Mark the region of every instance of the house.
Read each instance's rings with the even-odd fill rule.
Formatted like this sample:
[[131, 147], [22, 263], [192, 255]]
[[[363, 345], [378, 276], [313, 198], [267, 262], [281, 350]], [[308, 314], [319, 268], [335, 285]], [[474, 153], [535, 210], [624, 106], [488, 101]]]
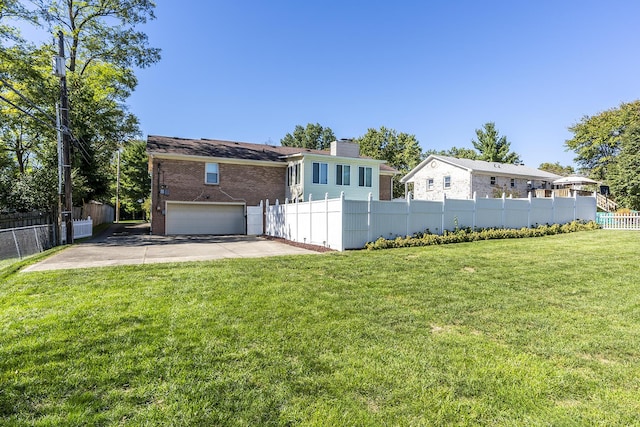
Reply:
[[206, 139], [189, 139], [159, 136], [148, 136], [147, 149], [152, 180], [151, 201], [151, 226], [153, 234], [246, 234], [246, 206], [255, 206], [268, 199], [270, 203], [313, 199], [336, 198], [343, 192], [345, 199], [366, 200], [371, 192], [373, 200], [389, 200], [392, 196], [392, 180], [397, 171], [381, 161], [359, 156], [359, 146], [349, 140], [333, 141], [330, 151]]
[[424, 200], [441, 200], [445, 197], [459, 199], [472, 199], [475, 193], [477, 197], [501, 197], [503, 193], [516, 197], [527, 197], [529, 191], [537, 189], [551, 189], [552, 182], [561, 177], [551, 173], [522, 165], [501, 163], [457, 158], [435, 155], [430, 155], [416, 167], [400, 180], [407, 190], [408, 184], [413, 183], [413, 194], [415, 199]]

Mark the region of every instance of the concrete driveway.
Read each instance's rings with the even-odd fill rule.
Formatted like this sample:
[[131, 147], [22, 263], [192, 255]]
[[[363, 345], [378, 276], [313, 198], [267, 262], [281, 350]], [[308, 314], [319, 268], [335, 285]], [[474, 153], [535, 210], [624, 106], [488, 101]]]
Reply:
[[247, 258], [283, 255], [316, 254], [317, 252], [288, 245], [284, 243], [253, 236], [150, 236], [148, 224], [113, 224], [106, 232], [88, 241], [76, 244], [40, 262], [25, 268], [24, 272], [139, 264], [212, 260], [227, 258]]

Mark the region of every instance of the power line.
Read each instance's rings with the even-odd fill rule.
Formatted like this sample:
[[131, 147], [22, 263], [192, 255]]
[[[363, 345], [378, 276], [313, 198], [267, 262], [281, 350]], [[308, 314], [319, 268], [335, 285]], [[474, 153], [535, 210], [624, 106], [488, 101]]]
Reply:
[[1, 95], [0, 94], [0, 99], [4, 100], [6, 102], [23, 113], [42, 124], [55, 130], [59, 130], [58, 129], [54, 124], [45, 122], [45, 121], [35, 116], [30, 112], [17, 105], [8, 99]]
[[34, 102], [30, 100], [19, 91], [9, 84], [4, 78], [0, 77], [0, 81], [6, 86], [14, 92], [21, 98], [45, 116], [52, 122], [55, 122], [55, 119], [46, 112], [39, 108]]

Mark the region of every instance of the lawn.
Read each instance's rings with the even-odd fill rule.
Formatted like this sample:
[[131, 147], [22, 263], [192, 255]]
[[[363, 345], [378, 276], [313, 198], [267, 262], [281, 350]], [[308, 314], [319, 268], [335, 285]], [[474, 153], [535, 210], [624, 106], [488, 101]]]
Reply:
[[478, 242], [419, 248], [176, 264], [164, 264], [7, 275], [0, 288], [0, 425], [219, 425], [242, 426], [265, 425], [640, 425], [640, 233], [601, 230], [538, 238]]

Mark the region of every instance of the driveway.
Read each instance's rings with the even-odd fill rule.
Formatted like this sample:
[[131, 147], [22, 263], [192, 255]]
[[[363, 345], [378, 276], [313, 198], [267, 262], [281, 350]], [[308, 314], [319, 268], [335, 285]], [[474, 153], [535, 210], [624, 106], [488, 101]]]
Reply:
[[281, 242], [254, 236], [153, 236], [149, 234], [149, 224], [113, 224], [108, 230], [92, 239], [72, 246], [40, 262], [25, 268], [23, 272], [139, 264], [211, 260], [227, 258], [248, 258], [284, 255], [317, 254], [318, 252], [292, 246]]

